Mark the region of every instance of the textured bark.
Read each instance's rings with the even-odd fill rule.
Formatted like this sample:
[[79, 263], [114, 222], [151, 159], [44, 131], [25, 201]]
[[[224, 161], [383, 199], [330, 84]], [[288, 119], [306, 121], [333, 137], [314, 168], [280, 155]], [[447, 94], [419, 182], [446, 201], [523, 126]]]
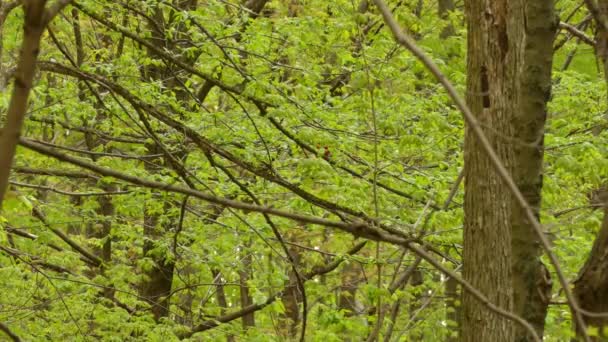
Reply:
[[28, 100], [34, 78], [36, 62], [38, 57], [41, 37], [46, 27], [45, 10], [46, 1], [25, 1], [23, 5], [25, 14], [23, 30], [24, 34], [19, 60], [14, 77], [14, 86], [6, 118], [6, 122], [0, 135], [0, 209], [1, 211], [3, 198], [9, 183], [9, 176], [16, 150], [17, 143], [20, 136], [26, 113]]
[[[603, 63], [604, 74], [607, 84], [608, 82], [608, 32], [605, 31], [602, 25], [597, 25], [596, 40], [597, 43], [596, 48], [596, 53], [598, 57]], [[598, 3], [599, 14], [604, 18], [608, 18], [608, 0], [599, 0]]]
[[[592, 249], [586, 262], [581, 270], [577, 279], [574, 283], [575, 286], [573, 292], [578, 301], [580, 307], [590, 312], [604, 313], [608, 312], [608, 186], [596, 191], [592, 199], [592, 205], [599, 206], [603, 209], [604, 216], [601, 228], [594, 242]], [[608, 341], [608, 335], [608, 317], [595, 317], [583, 316], [587, 327], [592, 329], [597, 328], [600, 335], [591, 339], [594, 341]], [[580, 336], [581, 330], [576, 326], [577, 335]]]
[[[471, 129], [467, 126], [465, 136], [465, 179], [463, 277], [488, 297], [491, 302], [506, 310], [513, 310], [511, 258], [511, 239], [510, 224], [511, 204], [508, 190], [495, 171]], [[467, 103], [480, 122], [486, 127], [485, 131], [493, 147], [507, 168], [513, 169], [513, 153], [508, 142], [498, 136], [495, 132], [512, 137], [513, 131], [509, 121], [515, 91], [513, 81], [520, 56], [514, 53], [517, 49], [515, 37], [507, 37], [507, 0], [490, 1], [476, 0], [465, 2], [468, 31], [467, 90]], [[463, 290], [462, 342], [488, 341], [501, 342], [513, 341], [514, 336], [513, 324], [486, 309], [467, 292]]]
[[[177, 225], [176, 217], [163, 217], [158, 213], [151, 213], [145, 208], [144, 213], [144, 238], [143, 255], [152, 259], [154, 265], [146, 274], [146, 279], [141, 285], [141, 295], [150, 303], [152, 312], [156, 320], [167, 316], [169, 312], [170, 300], [168, 296], [171, 292], [175, 267], [175, 259], [170, 256], [172, 252], [166, 247], [161, 247], [164, 236], [171, 228]], [[185, 102], [188, 96], [184, 89], [179, 86], [179, 82], [170, 65], [156, 66], [152, 65], [142, 69], [142, 77], [147, 80], [162, 82], [164, 87], [175, 92], [177, 100]], [[148, 27], [152, 33], [151, 42], [155, 44], [161, 44], [163, 48], [171, 50], [178, 50], [179, 48], [173, 41], [165, 36], [166, 26], [165, 18], [161, 5], [156, 5], [152, 16], [154, 23], [148, 23]], [[163, 148], [155, 143], [146, 145], [149, 154], [158, 154], [166, 152]], [[197, 1], [186, 1], [178, 4], [178, 9], [186, 10], [196, 7]], [[159, 172], [162, 166], [155, 166], [148, 163], [144, 166], [151, 174]], [[172, 166], [171, 158], [165, 154], [164, 160], [156, 160], [156, 163], [166, 166]], [[175, 204], [168, 201], [164, 203], [164, 213], [168, 212]], [[148, 50], [149, 57], [153, 58], [157, 57], [152, 50]], [[176, 38], [181, 34], [180, 30], [184, 27], [178, 27], [175, 33]], [[185, 154], [178, 157], [185, 158]]]
[[[546, 114], [546, 102], [549, 98], [553, 40], [557, 24], [553, 11], [553, 2], [549, 0], [525, 1], [521, 0], [501, 1], [476, 0], [465, 3], [468, 28], [468, 61], [467, 102], [484, 127], [488, 138], [529, 203], [538, 213], [542, 183], [543, 131]], [[463, 277], [488, 296], [491, 301], [504, 309], [512, 310], [529, 321], [542, 336], [547, 306], [547, 291], [551, 289], [548, 274], [539, 259], [540, 250], [538, 240], [524, 214], [495, 172], [468, 127], [465, 138], [465, 206], [464, 258]], [[527, 341], [530, 337], [523, 331], [500, 317], [485, 310], [467, 293], [463, 293], [462, 341]]]
[[[608, 312], [608, 190], [608, 186], [605, 185], [590, 195], [592, 206], [601, 208], [604, 212], [604, 216], [601, 228], [594, 242], [590, 253], [574, 284], [573, 294], [577, 299], [580, 307], [590, 312]], [[602, 61], [606, 83], [608, 84], [608, 34], [601, 25], [597, 25], [596, 40], [596, 51], [598, 58]], [[604, 330], [608, 328], [608, 317], [582, 316], [588, 328], [598, 329], [599, 336], [591, 338], [595, 341], [608, 341], [608, 333]], [[608, 18], [608, 0], [598, 0], [598, 7], [603, 18]], [[582, 335], [579, 327], [575, 326], [577, 336]]]
[[[107, 264], [112, 260], [112, 241], [110, 236], [114, 214], [114, 207], [111, 196], [98, 196], [97, 201], [98, 207], [94, 210], [97, 216], [97, 220], [91, 222], [86, 225], [86, 237], [105, 241], [101, 247], [95, 245], [91, 246], [92, 252]], [[72, 13], [73, 24], [72, 26], [76, 48], [76, 57], [75, 61], [77, 66], [81, 67], [84, 62], [83, 42], [81, 32], [80, 19], [77, 11], [75, 9]], [[98, 136], [93, 133], [95, 128], [83, 119], [82, 126], [92, 129], [84, 133], [85, 143], [89, 151], [94, 151], [101, 146], [105, 152], [105, 142]], [[95, 122], [102, 122], [108, 118], [103, 104], [98, 100], [94, 105], [96, 111]], [[78, 85], [79, 92], [78, 95], [79, 101], [86, 102], [88, 99], [86, 92], [88, 88], [85, 82], [79, 80]], [[118, 188], [113, 184], [102, 184], [100, 187], [107, 192], [113, 192]], [[114, 293], [113, 288], [109, 287], [102, 290], [105, 296], [110, 299], [114, 297]], [[91, 269], [91, 274], [103, 273], [103, 269]], [[93, 162], [97, 161], [99, 157], [95, 155], [89, 156]], [[103, 35], [101, 42], [109, 42], [107, 35]], [[90, 186], [96, 186], [96, 180], [89, 180]], [[100, 55], [96, 55], [96, 61], [103, 62]], [[91, 98], [99, 99], [99, 94]], [[108, 48], [107, 44], [103, 47]]]
[[[523, 28], [525, 36], [523, 48], [523, 62], [516, 80], [518, 88], [518, 95], [515, 102], [517, 106], [512, 112], [515, 140], [511, 145], [514, 149], [515, 166], [512, 172], [515, 182], [538, 219], [541, 202], [544, 144], [544, 129], [547, 111], [547, 102], [550, 98], [551, 86], [551, 76], [553, 52], [552, 48], [558, 24], [558, 19], [555, 14], [553, 1], [548, 0], [524, 1], [523, 16], [513, 16], [511, 27]], [[544, 326], [551, 290], [550, 274], [540, 259], [542, 251], [540, 242], [523, 209], [513, 199], [512, 230], [513, 270], [514, 311], [532, 325], [539, 336], [543, 336]], [[531, 337], [521, 327], [516, 327], [515, 342], [533, 341]]]

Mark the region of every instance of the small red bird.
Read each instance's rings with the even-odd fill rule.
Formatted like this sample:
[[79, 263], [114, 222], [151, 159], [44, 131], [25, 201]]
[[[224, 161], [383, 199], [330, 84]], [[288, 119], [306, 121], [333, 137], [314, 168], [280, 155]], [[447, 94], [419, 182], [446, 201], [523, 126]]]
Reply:
[[324, 147], [323, 159], [327, 160], [328, 162], [331, 156], [331, 152], [328, 147], [329, 146], [324, 146]]
[[[328, 146], [323, 146], [323, 149], [322, 158], [329, 161], [332, 155], [330, 150]], [[316, 144], [316, 147], [319, 152], [317, 155], [320, 155], [321, 153], [321, 146], [320, 144]]]

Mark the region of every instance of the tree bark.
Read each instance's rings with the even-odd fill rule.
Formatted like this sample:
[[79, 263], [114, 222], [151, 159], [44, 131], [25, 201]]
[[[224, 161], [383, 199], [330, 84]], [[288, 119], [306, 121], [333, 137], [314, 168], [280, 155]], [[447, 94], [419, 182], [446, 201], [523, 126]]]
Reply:
[[[554, 2], [550, 0], [538, 0], [522, 2], [523, 15], [513, 17], [511, 26], [515, 28], [521, 27], [526, 38], [522, 40], [523, 63], [515, 80], [518, 88], [516, 107], [512, 112], [515, 140], [511, 145], [514, 149], [515, 164], [512, 173], [514, 180], [538, 219], [541, 202], [544, 146], [544, 129], [547, 113], [547, 104], [551, 91], [551, 76], [553, 53], [552, 48], [559, 20], [554, 11]], [[512, 230], [514, 311], [531, 324], [539, 336], [543, 336], [545, 320], [551, 291], [551, 281], [549, 272], [540, 260], [542, 252], [540, 241], [524, 211], [513, 199], [511, 220]], [[524, 329], [516, 327], [515, 341], [520, 342], [533, 341]]]
[[16, 151], [16, 147], [20, 136], [27, 108], [27, 104], [35, 73], [35, 69], [40, 47], [40, 41], [46, 26], [46, 21], [45, 8], [46, 0], [41, 1], [24, 1], [23, 6], [25, 14], [24, 24], [23, 28], [24, 36], [18, 63], [14, 78], [14, 86], [6, 118], [6, 122], [0, 134], [0, 211], [4, 195], [8, 187], [10, 171]]
[[345, 265], [341, 272], [341, 284], [339, 288], [338, 309], [345, 311], [345, 317], [348, 317], [360, 314], [362, 309], [361, 304], [357, 301], [356, 296], [361, 276], [361, 272], [359, 264], [354, 261], [352, 261]]
[[[604, 313], [608, 312], [608, 252], [608, 210], [608, 187], [596, 191], [592, 199], [592, 205], [601, 207], [604, 212], [604, 216], [601, 228], [593, 244], [593, 247], [585, 264], [581, 270], [577, 279], [574, 283], [575, 286], [573, 292], [578, 302], [580, 307], [588, 311], [598, 313]], [[595, 317], [583, 316], [588, 328], [594, 329], [598, 329], [598, 336], [592, 338], [593, 341], [604, 341], [608, 340], [608, 334], [606, 330], [608, 327], [608, 317]], [[581, 336], [581, 330], [577, 325], [576, 330], [577, 336]]]
[[[488, 297], [491, 302], [506, 310], [513, 310], [511, 258], [511, 236], [510, 225], [511, 203], [507, 188], [493, 168], [491, 163], [468, 125], [465, 134], [465, 179], [463, 277]], [[508, 142], [497, 136], [496, 132], [508, 136], [513, 136], [510, 117], [515, 90], [512, 83], [519, 60], [515, 37], [507, 37], [508, 5], [506, 0], [491, 1], [475, 0], [465, 2], [468, 34], [467, 87], [467, 104], [484, 127], [488, 139], [507, 168], [512, 169], [514, 157]], [[490, 341], [501, 342], [513, 341], [514, 329], [511, 323], [484, 308], [467, 292], [463, 290], [462, 342]]]
[[[608, 255], [605, 251], [608, 251], [608, 186], [605, 185], [590, 195], [591, 206], [602, 208], [604, 212], [604, 216], [601, 228], [594, 242], [590, 253], [574, 284], [573, 294], [578, 301], [580, 307], [588, 311], [602, 313], [608, 312]], [[608, 34], [601, 25], [597, 25], [596, 42], [597, 40], [596, 51], [598, 58], [602, 60], [605, 80], [608, 85]], [[591, 317], [583, 315], [584, 320], [588, 328], [597, 329], [599, 336], [592, 337], [593, 341], [608, 341], [608, 334], [605, 330], [608, 326], [608, 317]], [[599, 13], [604, 19], [608, 17], [608, 0], [598, 0]], [[581, 327], [575, 326], [577, 336], [581, 336]]]
[[[297, 334], [297, 326], [299, 325], [301, 318], [300, 304], [302, 303], [302, 295], [298, 287], [299, 286], [288, 286], [283, 294], [281, 298], [285, 311], [280, 317], [280, 321], [279, 321], [281, 328], [286, 327], [287, 331], [280, 331], [287, 337], [294, 339]], [[301, 257], [300, 250], [296, 247], [293, 246], [289, 248], [289, 252], [296, 264], [299, 264]], [[297, 284], [297, 276], [292, 268], [289, 272], [288, 284]], [[298, 236], [293, 232], [287, 232], [286, 236], [289, 240], [298, 241]]]
[[[213, 269], [212, 272], [213, 277], [216, 288], [216, 297], [218, 304], [221, 308], [220, 314], [224, 316], [228, 307], [228, 304], [224, 286], [224, 281], [222, 280], [222, 276], [221, 272], [217, 269]], [[228, 342], [234, 342], [235, 340], [234, 335], [230, 334], [226, 337]]]
[[[468, 28], [468, 60], [467, 103], [484, 126], [488, 138], [531, 206], [538, 214], [542, 181], [543, 139], [546, 114], [546, 103], [549, 98], [551, 83], [552, 45], [557, 24], [553, 9], [553, 2], [549, 0], [525, 1], [521, 0], [497, 1], [478, 0], [465, 3]], [[465, 137], [465, 194], [464, 259], [463, 276], [503, 309], [512, 310], [530, 322], [542, 337], [550, 280], [540, 260], [540, 243], [524, 214], [494, 170], [468, 127]], [[469, 294], [463, 293], [462, 341], [528, 341], [530, 336], [504, 319], [484, 310]]]

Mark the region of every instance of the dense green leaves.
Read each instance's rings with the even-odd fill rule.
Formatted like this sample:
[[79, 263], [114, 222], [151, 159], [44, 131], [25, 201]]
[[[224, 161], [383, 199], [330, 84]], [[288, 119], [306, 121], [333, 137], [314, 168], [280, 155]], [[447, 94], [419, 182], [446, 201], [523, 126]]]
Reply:
[[[444, 205], [462, 167], [463, 121], [444, 92], [412, 56], [397, 46], [373, 7], [361, 14], [353, 1], [269, 1], [258, 17], [237, 1], [199, 1], [197, 6], [186, 8], [187, 1], [133, 1], [103, 2], [84, 0], [77, 5], [138, 37], [134, 40], [77, 9], [69, 8], [51, 24], [44, 40], [40, 59], [79, 69], [123, 87], [141, 102], [190, 128], [243, 164], [201, 148], [181, 130], [170, 127], [104, 84], [47, 70], [39, 71], [23, 136], [87, 161], [137, 177], [195, 188], [215, 195], [337, 221], [354, 219], [352, 214], [322, 204], [311, 196], [361, 213], [403, 232], [417, 234], [448, 259], [435, 254], [449, 269], [458, 269], [461, 254], [462, 194], [458, 191], [447, 211], [429, 209]], [[253, 304], [262, 304], [279, 295], [276, 300], [255, 313], [255, 327], [243, 328], [237, 319], [191, 336], [191, 340], [220, 340], [277, 341], [297, 338], [287, 333], [288, 306], [282, 291], [296, 286], [295, 275], [271, 224], [275, 225], [303, 275], [337, 260], [346, 260], [334, 271], [306, 281], [308, 341], [364, 340], [379, 319], [373, 308], [382, 303], [382, 339], [390, 322], [395, 325], [391, 341], [439, 341], [452, 333], [454, 323], [446, 319], [445, 277], [424, 263], [418, 269], [419, 283], [413, 281], [391, 293], [388, 286], [413, 262], [414, 257], [389, 244], [381, 244], [377, 255], [372, 242], [355, 256], [343, 256], [358, 241], [345, 232], [288, 220], [235, 209], [221, 207], [190, 198], [183, 207], [184, 196], [130, 185], [21, 148], [11, 178], [15, 183], [5, 200], [0, 219], [0, 278], [2, 282], [0, 320], [24, 340], [173, 341], [202, 323], [241, 309], [242, 289], [247, 288]], [[600, 223], [600, 213], [588, 208], [587, 194], [607, 180], [606, 87], [595, 66], [593, 51], [570, 40], [556, 52], [553, 93], [547, 127], [542, 219], [566, 274], [573, 280], [584, 261]], [[439, 36], [447, 23], [438, 18], [434, 1], [394, 2], [396, 17], [461, 91], [465, 82], [465, 31], [459, 9], [448, 16], [457, 33], [447, 38]], [[159, 259], [176, 264], [168, 294], [168, 316], [155, 320], [141, 289], [158, 267]], [[1, 71], [14, 67], [21, 37], [22, 10], [13, 10], [3, 25]], [[546, 328], [546, 341], [565, 341], [572, 330], [567, 305], [552, 305]], [[74, 242], [98, 256], [111, 243], [111, 257], [97, 268], [52, 232], [51, 227], [68, 235]], [[0, 92], [0, 114], [7, 110], [11, 85]], [[341, 295], [361, 308], [356, 314], [340, 303]], [[148, 42], [168, 55], [162, 57], [141, 43]], [[47, 225], [31, 213], [34, 208], [44, 213]], [[565, 14], [576, 4], [567, 0], [561, 9]], [[110, 212], [98, 198], [107, 198], [114, 208]], [[399, 301], [401, 309], [391, 318], [391, 306]], [[571, 53], [574, 57], [566, 71], [561, 66]], [[554, 292], [553, 302], [562, 303], [561, 293]], [[256, 175], [245, 164], [263, 170]], [[144, 217], [156, 217], [153, 228]], [[106, 221], [111, 231], [100, 235]], [[199, 73], [178, 66], [177, 60]], [[153, 246], [144, 254], [144, 246], [151, 241]], [[226, 308], [217, 294], [224, 293]]]

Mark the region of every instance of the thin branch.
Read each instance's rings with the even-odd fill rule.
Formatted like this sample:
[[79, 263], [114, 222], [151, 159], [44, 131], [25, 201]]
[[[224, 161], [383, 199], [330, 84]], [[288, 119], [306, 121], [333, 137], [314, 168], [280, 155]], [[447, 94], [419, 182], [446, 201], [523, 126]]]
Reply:
[[41, 259], [40, 257], [26, 253], [16, 249], [3, 246], [0, 246], [0, 250], [11, 256], [16, 257], [25, 257], [29, 259], [31, 264], [43, 267], [43, 268], [51, 270], [58, 273], [64, 273], [74, 275], [71, 271], [61, 266], [49, 263]]
[[49, 23], [53, 20], [52, 19], [68, 5], [74, 0], [56, 0], [53, 4], [46, 9], [44, 16], [44, 23], [45, 25]]
[[6, 335], [10, 337], [13, 342], [21, 342], [21, 339], [7, 327], [4, 323], [0, 322], [0, 331], [4, 332]]
[[582, 31], [572, 25], [569, 24], [565, 22], [559, 22], [559, 27], [566, 30], [574, 36], [578, 38], [582, 41], [589, 45], [594, 46], [598, 43], [592, 38], [588, 36]]
[[532, 326], [525, 320], [519, 316], [509, 311], [503, 309], [490, 302], [489, 299], [478, 290], [465, 280], [458, 276], [457, 273], [447, 268], [435, 259], [422, 248], [412, 243], [408, 243], [406, 247], [419, 256], [447, 276], [451, 277], [461, 285], [463, 289], [467, 291], [483, 305], [491, 311], [512, 321], [518, 324], [528, 331], [533, 340], [537, 342], [542, 342], [542, 341]]
[[314, 205], [334, 213], [339, 211], [368, 222], [374, 222], [380, 229], [408, 240], [408, 235], [399, 229], [382, 224], [375, 218], [369, 217], [362, 212], [324, 199], [303, 189], [298, 185], [288, 182], [275, 171], [264, 166], [257, 166], [240, 158], [229, 151], [218, 146], [194, 129], [189, 127], [168, 114], [160, 110], [157, 106], [144, 102], [125, 88], [101, 76], [74, 69], [54, 62], [39, 62], [40, 69], [81, 79], [90, 80], [116, 93], [125, 99], [135, 108], [139, 108], [165, 124], [183, 134], [190, 139], [206, 154], [216, 154], [253, 174], [289, 190]]
[[26, 167], [13, 167], [13, 171], [17, 173], [26, 174], [61, 177], [74, 178], [82, 178], [99, 179], [99, 177], [95, 175], [81, 172], [77, 171], [66, 170], [52, 169], [41, 169]]
[[[217, 318], [213, 320], [206, 321], [199, 324], [190, 331], [181, 335], [180, 339], [190, 338], [193, 334], [211, 329], [216, 327], [222, 323], [226, 323], [244, 316], [253, 312], [258, 311], [273, 303], [275, 301], [290, 287], [297, 286], [297, 284], [290, 284], [282, 290], [273, 294], [265, 302], [258, 304], [253, 304], [242, 309]], [[309, 280], [317, 276], [327, 274], [335, 269], [344, 261], [344, 257], [338, 257], [328, 264], [315, 266], [311, 271], [303, 275], [303, 281]], [[361, 242], [354, 246], [349, 251], [344, 254], [348, 255], [353, 255], [360, 251], [365, 246], [366, 242]]]
[[40, 50], [40, 41], [45, 28], [43, 20], [44, 10], [46, 0], [40, 1], [28, 1], [24, 3], [24, 11], [25, 15], [23, 29], [24, 34], [19, 59], [14, 77], [14, 84], [6, 116], [4, 127], [0, 136], [0, 211], [2, 208], [2, 203], [4, 195], [7, 189], [11, 167], [15, 156], [19, 137], [21, 133], [25, 118], [28, 106], [28, 99], [33, 85], [36, 68], [36, 64]]
[[49, 191], [64, 195], [77, 197], [100, 196], [105, 196], [120, 195], [129, 194], [133, 192], [129, 190], [124, 191], [104, 192], [86, 192], [88, 193], [80, 192], [71, 192], [65, 191], [51, 187], [33, 184], [17, 182], [15, 181], [10, 181], [9, 183], [14, 186], [21, 187], [36, 189]]
[[120, 26], [115, 24], [90, 10], [85, 8], [79, 3], [74, 3], [74, 7], [78, 8], [82, 12], [91, 18], [97, 21], [103, 25], [114, 31], [122, 33], [125, 36], [149, 49], [152, 52], [159, 57], [205, 80], [227, 92], [230, 92], [236, 94], [241, 94], [240, 90], [222, 83], [221, 81], [213, 77], [198, 70], [184, 62], [164, 51], [152, 43], [142, 38]]
[[260, 206], [215, 196], [192, 189], [174, 185], [162, 183], [125, 174], [112, 169], [101, 167], [95, 164], [70, 156], [61, 153], [27, 139], [21, 138], [20, 144], [29, 149], [65, 162], [73, 164], [103, 175], [113, 177], [134, 184], [153, 189], [190, 195], [205, 201], [237, 209], [265, 213], [282, 217], [297, 221], [342, 229], [356, 236], [366, 238], [377, 241], [383, 241], [402, 245], [409, 241], [402, 237], [391, 234], [360, 221], [349, 223], [329, 220], [312, 216], [298, 214], [284, 211], [265, 206]]
[[52, 227], [48, 222], [43, 212], [37, 207], [33, 207], [32, 211], [33, 215], [41, 221], [45, 226], [73, 249], [79, 253], [87, 259], [95, 266], [99, 267], [103, 264], [102, 260], [81, 246], [61, 231]]

